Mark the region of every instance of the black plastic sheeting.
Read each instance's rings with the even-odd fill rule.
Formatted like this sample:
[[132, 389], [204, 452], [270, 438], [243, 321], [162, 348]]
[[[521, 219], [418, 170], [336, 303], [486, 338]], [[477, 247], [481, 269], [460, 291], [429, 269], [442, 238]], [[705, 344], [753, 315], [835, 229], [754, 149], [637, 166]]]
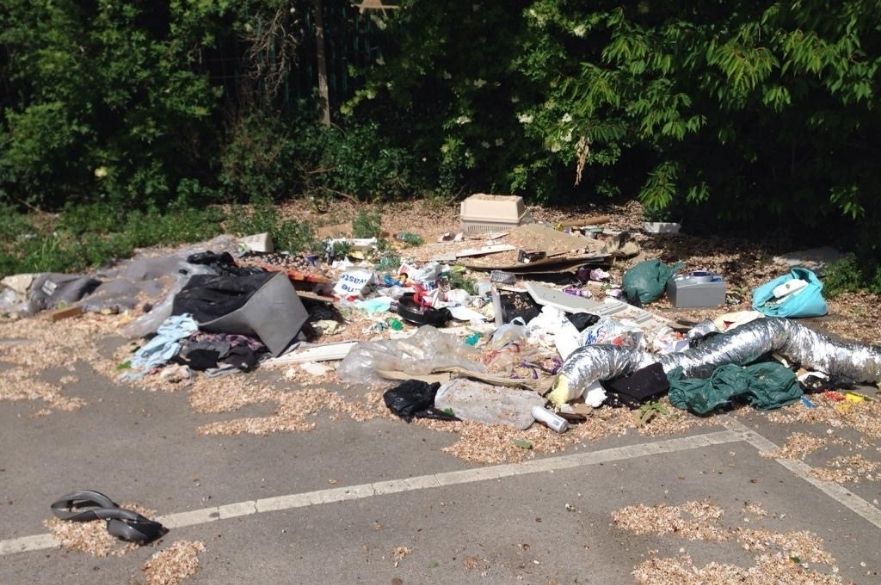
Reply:
[[394, 414], [409, 422], [414, 418], [431, 418], [445, 420], [458, 420], [457, 418], [434, 408], [435, 396], [440, 386], [439, 382], [431, 384], [417, 380], [409, 380], [384, 393], [383, 398], [386, 405]]
[[190, 313], [198, 323], [209, 322], [229, 314], [244, 306], [251, 297], [276, 274], [269, 271], [241, 276], [231, 275], [193, 275], [187, 284], [175, 297], [173, 303], [172, 314], [177, 315]]

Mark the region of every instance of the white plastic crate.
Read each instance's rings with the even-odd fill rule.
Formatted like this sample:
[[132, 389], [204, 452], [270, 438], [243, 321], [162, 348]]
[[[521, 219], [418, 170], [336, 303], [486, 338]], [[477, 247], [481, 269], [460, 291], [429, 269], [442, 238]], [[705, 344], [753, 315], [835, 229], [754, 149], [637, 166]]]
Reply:
[[530, 221], [529, 214], [521, 197], [508, 195], [474, 194], [461, 202], [460, 211], [461, 230], [467, 234], [488, 233], [507, 230]]

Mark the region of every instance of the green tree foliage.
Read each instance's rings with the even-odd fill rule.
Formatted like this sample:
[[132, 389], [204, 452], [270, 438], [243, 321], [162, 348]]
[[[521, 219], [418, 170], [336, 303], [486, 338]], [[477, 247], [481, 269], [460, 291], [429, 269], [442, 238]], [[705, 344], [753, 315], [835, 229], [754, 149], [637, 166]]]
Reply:
[[348, 0], [324, 1], [328, 58], [336, 58], [355, 30], [380, 29], [379, 45], [363, 43], [346, 79], [333, 81], [333, 127], [317, 128], [315, 100], [297, 87], [314, 85], [314, 4], [306, 0], [89, 1], [7, 0], [0, 7], [0, 195], [7, 201], [57, 208], [83, 201], [147, 208], [175, 201], [191, 204], [208, 193], [239, 200], [288, 197], [306, 191], [368, 199], [402, 197], [423, 189], [446, 195], [477, 191], [514, 191], [538, 200], [580, 200], [609, 196], [639, 197], [654, 216], [686, 217], [692, 225], [768, 227], [781, 223], [795, 231], [849, 232], [860, 237], [865, 255], [881, 255], [875, 235], [881, 224], [881, 209], [874, 203], [881, 188], [879, 94], [881, 55], [881, 0], [750, 2], [740, 0], [703, 2], [528, 0], [473, 0], [466, 4], [421, 0], [400, 0], [400, 9], [359, 15]]
[[764, 218], [787, 219], [799, 226], [816, 226], [837, 214], [856, 220], [866, 216], [881, 187], [881, 170], [874, 162], [881, 154], [879, 106], [879, 65], [881, 61], [881, 28], [877, 16], [881, 2], [861, 0], [832, 4], [825, 2], [710, 2], [697, 8], [684, 2], [595, 2], [588, 4], [540, 0], [526, 11], [530, 32], [520, 67], [551, 90], [526, 113], [535, 120], [528, 129], [570, 165], [577, 162], [579, 141], [590, 146], [584, 176], [588, 179], [596, 167], [618, 166], [617, 175], [635, 172], [644, 178], [638, 195], [649, 208], [707, 203], [718, 219], [740, 222]]
[[522, 157], [530, 151], [521, 144], [524, 135], [513, 121], [520, 103], [534, 101], [527, 82], [513, 66], [513, 60], [526, 27], [521, 13], [530, 3], [522, 0], [472, 2], [454, 5], [430, 0], [404, 0], [392, 17], [383, 20], [385, 42], [381, 56], [367, 69], [365, 85], [341, 108], [351, 119], [368, 118], [376, 121], [399, 147], [406, 147], [414, 156], [415, 172], [442, 193], [458, 193], [473, 189], [510, 189], [510, 169], [530, 163]]
[[476, 1], [456, 9], [429, 0], [409, 0], [388, 30], [394, 41], [384, 61], [373, 66], [365, 86], [348, 107], [359, 115], [378, 118], [395, 127], [395, 136], [406, 136], [442, 186], [513, 190], [533, 197], [567, 199], [613, 195], [638, 196], [653, 213], [670, 210], [718, 225], [720, 221], [740, 225], [757, 220], [772, 224], [782, 220], [799, 229], [870, 218], [881, 183], [878, 92], [881, 41], [878, 0], [772, 2], [718, 1], [695, 4], [645, 0], [637, 2], [542, 0], [527, 2]]
[[218, 104], [219, 88], [210, 84], [206, 72], [197, 66], [203, 50], [210, 47], [232, 2], [220, 1], [155, 3], [151, 2], [7, 0], [0, 11], [0, 40], [5, 56], [1, 70], [8, 86], [4, 89], [2, 129], [0, 133], [0, 186], [17, 199], [58, 206], [61, 202], [99, 196], [122, 202], [163, 202], [175, 195], [182, 179], [209, 178], [217, 138], [210, 122]]

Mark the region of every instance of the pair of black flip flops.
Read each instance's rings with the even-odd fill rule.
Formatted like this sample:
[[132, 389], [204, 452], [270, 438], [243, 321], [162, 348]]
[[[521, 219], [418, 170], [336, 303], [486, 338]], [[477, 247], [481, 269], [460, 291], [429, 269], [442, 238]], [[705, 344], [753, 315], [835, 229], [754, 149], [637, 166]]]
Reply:
[[132, 511], [121, 508], [107, 496], [99, 492], [90, 490], [83, 490], [70, 493], [62, 497], [51, 505], [52, 513], [61, 520], [76, 522], [85, 522], [97, 520], [105, 520], [107, 529], [110, 534], [124, 540], [141, 544], [147, 544], [165, 535], [168, 531], [161, 523], [150, 520], [142, 515]]

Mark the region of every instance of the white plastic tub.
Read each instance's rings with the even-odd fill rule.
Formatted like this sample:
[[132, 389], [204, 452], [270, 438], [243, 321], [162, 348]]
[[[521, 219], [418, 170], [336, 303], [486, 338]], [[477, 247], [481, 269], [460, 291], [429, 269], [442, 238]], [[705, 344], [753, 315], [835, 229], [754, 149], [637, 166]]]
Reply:
[[681, 227], [681, 223], [669, 222], [643, 222], [643, 228], [646, 232], [656, 234], [675, 234], [679, 233]]

